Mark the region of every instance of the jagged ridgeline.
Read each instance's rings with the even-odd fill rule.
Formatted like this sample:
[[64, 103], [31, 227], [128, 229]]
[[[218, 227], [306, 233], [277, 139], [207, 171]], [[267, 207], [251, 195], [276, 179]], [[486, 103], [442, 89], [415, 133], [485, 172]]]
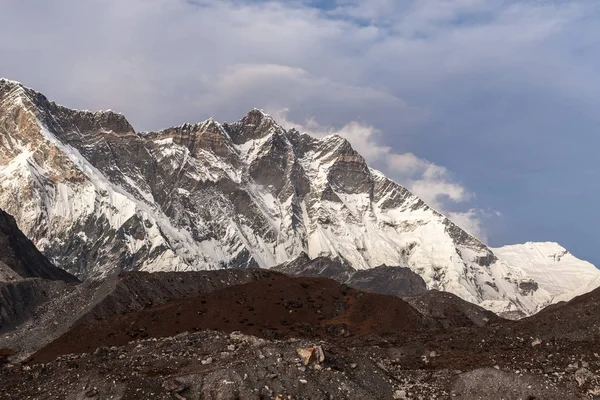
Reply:
[[280, 127], [269, 115], [254, 109], [236, 123], [219, 123], [211, 119], [199, 124], [186, 124], [156, 132], [137, 133], [122, 115], [109, 111], [99, 112], [75, 111], [48, 101], [43, 95], [12, 81], [0, 80], [0, 206], [14, 216], [20, 228], [55, 264], [82, 279], [99, 278], [118, 270], [168, 271], [258, 267], [267, 268], [296, 259], [305, 252], [310, 258], [324, 256], [346, 260], [356, 271], [382, 265], [407, 266], [422, 277], [430, 289], [445, 290], [497, 312], [512, 311], [529, 315], [553, 297], [518, 267], [498, 259], [490, 249], [401, 186], [371, 168], [346, 140], [336, 135], [318, 138]]

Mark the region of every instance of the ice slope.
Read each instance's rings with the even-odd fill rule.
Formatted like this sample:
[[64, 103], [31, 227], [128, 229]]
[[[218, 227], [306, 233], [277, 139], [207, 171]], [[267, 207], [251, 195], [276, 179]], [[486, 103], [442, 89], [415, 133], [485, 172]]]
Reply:
[[524, 244], [512, 245], [492, 249], [498, 258], [521, 269], [544, 290], [548, 292], [551, 297], [550, 302], [567, 301], [574, 297], [590, 291], [600, 286], [600, 270], [589, 262], [579, 259], [557, 243], [551, 242], [528, 242]]

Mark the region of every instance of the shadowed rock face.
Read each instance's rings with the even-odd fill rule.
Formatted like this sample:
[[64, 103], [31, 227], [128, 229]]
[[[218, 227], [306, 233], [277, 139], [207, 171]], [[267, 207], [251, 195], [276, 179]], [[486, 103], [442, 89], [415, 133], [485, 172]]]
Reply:
[[384, 266], [380, 266], [369, 270], [360, 270], [355, 272], [350, 280], [349, 285], [355, 288], [369, 292], [391, 295], [399, 297], [408, 297], [421, 295], [426, 292], [427, 288], [422, 278], [407, 267]]
[[17, 227], [14, 218], [0, 209], [0, 333], [11, 329], [31, 317], [38, 307], [54, 298], [59, 297], [73, 288], [73, 284], [79, 282], [77, 278], [65, 271], [54, 266]]
[[[62, 281], [54, 281], [36, 278], [29, 278], [11, 282], [0, 282], [0, 333], [6, 332], [18, 327], [21, 323], [34, 316], [39, 307], [48, 302], [61, 297], [74, 290], [74, 285], [70, 285]], [[2, 347], [3, 341], [0, 339], [0, 347]], [[33, 331], [29, 334], [35, 334]]]
[[14, 218], [0, 209], [0, 278], [3, 274], [7, 277], [11, 275], [8, 269], [12, 270], [17, 276], [13, 276], [15, 281], [21, 278], [32, 278], [36, 277], [51, 280], [61, 280], [67, 282], [78, 282], [77, 278], [65, 271], [53, 265], [18, 228]]
[[347, 262], [338, 259], [334, 260], [327, 257], [319, 257], [311, 260], [304, 252], [303, 254], [291, 261], [272, 268], [273, 270], [293, 276], [320, 276], [332, 279], [342, 283], [346, 283], [356, 271]]
[[472, 325], [479, 326], [483, 326], [492, 323], [503, 321], [499, 316], [474, 304], [469, 303], [450, 293], [433, 290], [419, 296], [406, 299], [410, 304], [424, 315], [431, 317], [440, 323], [444, 328], [448, 329], [453, 327], [468, 326]]
[[428, 290], [422, 278], [408, 268], [400, 267], [381, 266], [367, 270], [356, 270], [351, 267], [343, 260], [334, 260], [324, 257], [320, 257], [312, 260], [304, 254], [291, 262], [275, 267], [274, 270], [293, 276], [322, 276], [330, 278], [354, 288], [368, 292], [395, 296], [403, 298], [423, 315], [435, 319], [444, 329], [459, 327], [474, 326], [483, 326], [490, 323], [499, 322], [503, 320], [494, 313], [476, 305], [465, 301], [453, 294], [434, 290]]
[[357, 270], [353, 268], [344, 260], [335, 260], [325, 257], [320, 257], [311, 260], [304, 254], [294, 260], [272, 269], [293, 276], [299, 276], [314, 277], [323, 276], [363, 291], [401, 297], [419, 296], [427, 292], [426, 284], [420, 276], [408, 268], [400, 267], [381, 266], [366, 270]]
[[18, 228], [13, 218], [2, 210], [0, 210], [0, 333], [9, 330], [31, 317], [39, 306], [71, 290], [73, 286], [69, 284], [80, 282], [77, 278], [65, 271], [53, 265]]

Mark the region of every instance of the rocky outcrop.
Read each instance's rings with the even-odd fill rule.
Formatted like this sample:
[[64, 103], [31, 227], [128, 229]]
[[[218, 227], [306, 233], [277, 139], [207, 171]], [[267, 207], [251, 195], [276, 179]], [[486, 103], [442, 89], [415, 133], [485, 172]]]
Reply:
[[450, 293], [432, 290], [422, 295], [406, 299], [413, 307], [423, 314], [436, 320], [446, 329], [465, 326], [482, 326], [503, 321], [499, 316], [474, 304], [469, 303]]
[[321, 257], [311, 260], [305, 253], [296, 259], [272, 269], [293, 276], [299, 276], [316, 277], [320, 276], [329, 278], [354, 288], [368, 292], [403, 297], [410, 297], [422, 295], [427, 292], [427, 286], [421, 277], [407, 267], [395, 267], [381, 266], [366, 270], [357, 270], [351, 267], [348, 262], [342, 259], [332, 259], [325, 257]]
[[16, 281], [24, 279], [23, 278], [11, 268], [7, 265], [4, 262], [0, 261], [0, 282], [12, 282]]

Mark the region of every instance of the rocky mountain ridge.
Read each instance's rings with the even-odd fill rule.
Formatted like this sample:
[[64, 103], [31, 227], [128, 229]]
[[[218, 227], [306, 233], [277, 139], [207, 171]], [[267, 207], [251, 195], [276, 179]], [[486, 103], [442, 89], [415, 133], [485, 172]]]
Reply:
[[334, 260], [326, 257], [319, 257], [311, 259], [304, 253], [295, 259], [270, 269], [293, 276], [312, 277], [326, 277], [356, 289], [368, 292], [390, 295], [404, 298], [424, 295], [427, 291], [427, 286], [420, 276], [407, 267], [389, 266], [384, 265], [364, 270], [357, 270], [351, 267], [347, 261], [338, 259]]
[[292, 260], [304, 252], [311, 258], [323, 257], [342, 258], [358, 270], [384, 265], [406, 266], [422, 277], [429, 289], [444, 290], [494, 311], [529, 315], [556, 298], [521, 268], [497, 257], [494, 252], [401, 186], [371, 168], [346, 140], [334, 135], [319, 139], [280, 127], [269, 115], [254, 109], [238, 122], [221, 124], [211, 119], [199, 124], [186, 124], [156, 132], [137, 133], [122, 115], [108, 111], [95, 113], [68, 109], [47, 100], [43, 95], [12, 81], [0, 80], [0, 206], [13, 214], [22, 230], [56, 265], [83, 279], [98, 279], [122, 270], [181, 271], [223, 268], [271, 267]]

